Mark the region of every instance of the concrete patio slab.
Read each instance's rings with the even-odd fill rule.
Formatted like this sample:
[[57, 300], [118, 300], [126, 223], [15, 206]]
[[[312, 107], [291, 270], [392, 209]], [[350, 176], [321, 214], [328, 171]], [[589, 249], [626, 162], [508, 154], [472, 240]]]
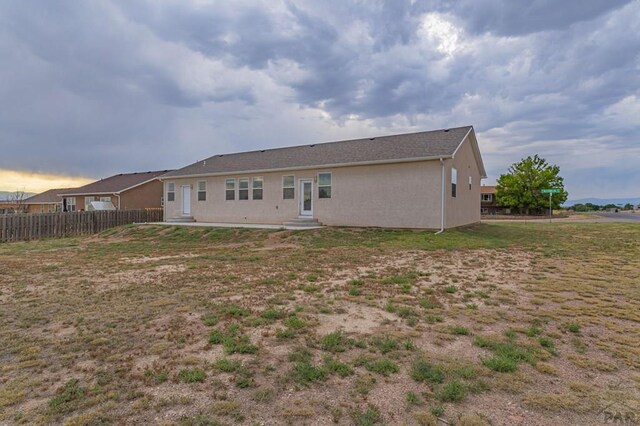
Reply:
[[146, 224], [153, 225], [182, 226], [191, 227], [203, 227], [226, 228], [242, 228], [265, 229], [275, 229], [298, 230], [306, 230], [323, 228], [320, 226], [290, 226], [266, 224], [233, 223], [224, 223], [202, 222], [152, 222]]

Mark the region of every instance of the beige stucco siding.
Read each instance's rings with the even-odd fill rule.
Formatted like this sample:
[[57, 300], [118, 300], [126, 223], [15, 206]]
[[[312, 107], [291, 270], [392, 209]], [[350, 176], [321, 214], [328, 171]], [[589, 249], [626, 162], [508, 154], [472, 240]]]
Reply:
[[[467, 137], [455, 154], [454, 158], [445, 161], [446, 192], [445, 199], [446, 214], [445, 215], [445, 227], [448, 228], [456, 227], [480, 221], [480, 179], [481, 179], [479, 167], [474, 155], [472, 144]], [[451, 168], [457, 169], [457, 192], [456, 197], [452, 197], [451, 178]], [[469, 187], [469, 176], [472, 180], [471, 190]]]
[[[191, 215], [199, 222], [260, 223], [279, 224], [299, 216], [299, 180], [307, 178], [313, 179], [313, 217], [326, 225], [343, 226], [365, 226], [423, 228], [438, 228], [440, 224], [441, 170], [439, 161], [423, 161], [417, 162], [315, 169], [247, 175], [238, 175], [166, 180], [165, 191], [168, 183], [175, 183], [175, 202], [165, 202], [165, 218], [182, 217], [182, 186], [187, 185], [191, 194]], [[260, 176], [264, 178], [264, 200], [237, 200], [225, 201], [225, 179]], [[330, 172], [332, 176], [332, 197], [328, 199], [318, 199], [317, 173]], [[284, 175], [295, 175], [295, 200], [282, 200], [282, 179]], [[206, 181], [207, 201], [197, 201], [197, 183], [200, 179]]]

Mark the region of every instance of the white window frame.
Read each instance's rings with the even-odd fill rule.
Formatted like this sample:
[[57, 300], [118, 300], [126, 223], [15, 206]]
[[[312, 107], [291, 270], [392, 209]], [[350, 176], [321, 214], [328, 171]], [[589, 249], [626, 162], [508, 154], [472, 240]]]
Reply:
[[482, 196], [481, 201], [486, 202], [492, 202], [493, 200], [493, 194], [489, 193], [483, 193]]
[[[331, 199], [332, 197], [332, 185], [333, 181], [332, 176], [332, 172], [319, 172], [317, 175], [318, 199]], [[320, 175], [329, 175], [330, 184], [328, 185], [323, 185], [321, 184]], [[323, 188], [329, 188], [329, 196], [327, 197], [321, 197], [321, 189]]]
[[66, 199], [67, 201], [66, 205], [67, 207], [67, 212], [76, 211], [76, 205], [77, 207], [76, 201], [76, 197], [67, 197]]
[[[236, 199], [236, 179], [234, 178], [225, 178], [225, 201], [235, 201]], [[230, 190], [228, 187], [229, 184], [232, 184], [232, 188]], [[232, 193], [232, 196], [229, 200], [228, 195], [230, 193]]]
[[457, 198], [457, 169], [452, 167], [451, 170], [451, 197], [453, 198]]
[[[207, 194], [206, 185], [206, 180], [202, 180], [197, 182], [197, 200], [198, 202], [202, 201], [206, 201]], [[203, 199], [200, 199], [201, 192], [203, 195]], [[203, 184], [203, 189], [201, 189], [201, 184]]]
[[173, 182], [168, 182], [167, 184], [167, 188], [166, 201], [169, 202], [174, 202], [175, 200], [175, 183]]
[[[285, 200], [294, 200], [295, 198], [295, 175], [283, 175], [282, 178], [282, 199]], [[286, 198], [284, 194], [285, 193], [285, 189], [291, 189], [293, 194], [291, 198]], [[291, 178], [292, 182], [290, 186], [285, 186], [285, 178]]]
[[[247, 177], [243, 178], [238, 178], [238, 200], [241, 201], [247, 201], [251, 198], [249, 198], [250, 186], [250, 179]], [[246, 191], [246, 198], [241, 198], [241, 195], [242, 191]], [[244, 190], [242, 187], [242, 183], [243, 183], [246, 182], [246, 187]]]
[[99, 196], [99, 201], [104, 202], [112, 202], [111, 197], [109, 196], [101, 196], [100, 198]]
[[85, 196], [84, 199], [85, 207], [84, 205], [85, 210], [88, 210], [89, 204], [93, 201], [95, 201], [95, 197], [91, 196]]
[[[263, 200], [264, 196], [264, 180], [262, 176], [258, 176], [256, 177], [252, 177], [251, 180], [251, 199], [254, 200]], [[256, 192], [254, 191], [260, 191], [260, 197], [258, 198], [255, 197]], [[256, 188], [255, 185], [256, 182], [260, 182], [260, 188]]]

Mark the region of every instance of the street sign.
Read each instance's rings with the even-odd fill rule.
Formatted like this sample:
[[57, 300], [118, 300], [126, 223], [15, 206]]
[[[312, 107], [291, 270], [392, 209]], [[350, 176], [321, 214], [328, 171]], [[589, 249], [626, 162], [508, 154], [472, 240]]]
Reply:
[[560, 193], [561, 191], [561, 189], [557, 188], [551, 188], [549, 189], [541, 189], [540, 192], [545, 194], [549, 194]]

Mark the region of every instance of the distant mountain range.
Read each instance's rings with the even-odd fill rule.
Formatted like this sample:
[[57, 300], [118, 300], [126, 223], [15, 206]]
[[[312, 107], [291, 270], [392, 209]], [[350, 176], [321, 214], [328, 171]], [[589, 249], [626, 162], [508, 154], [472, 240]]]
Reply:
[[[13, 191], [0, 191], [0, 201], [4, 201], [9, 200], [14, 197], [15, 192]], [[24, 197], [26, 198], [36, 194], [34, 193], [27, 193], [25, 192]]]
[[616, 205], [624, 205], [628, 203], [635, 205], [640, 204], [640, 197], [636, 197], [634, 198], [609, 198], [605, 199], [599, 198], [587, 198], [571, 200], [568, 200], [562, 205], [567, 207], [572, 206], [576, 204], [582, 204], [591, 203], [597, 205], [615, 204]]

